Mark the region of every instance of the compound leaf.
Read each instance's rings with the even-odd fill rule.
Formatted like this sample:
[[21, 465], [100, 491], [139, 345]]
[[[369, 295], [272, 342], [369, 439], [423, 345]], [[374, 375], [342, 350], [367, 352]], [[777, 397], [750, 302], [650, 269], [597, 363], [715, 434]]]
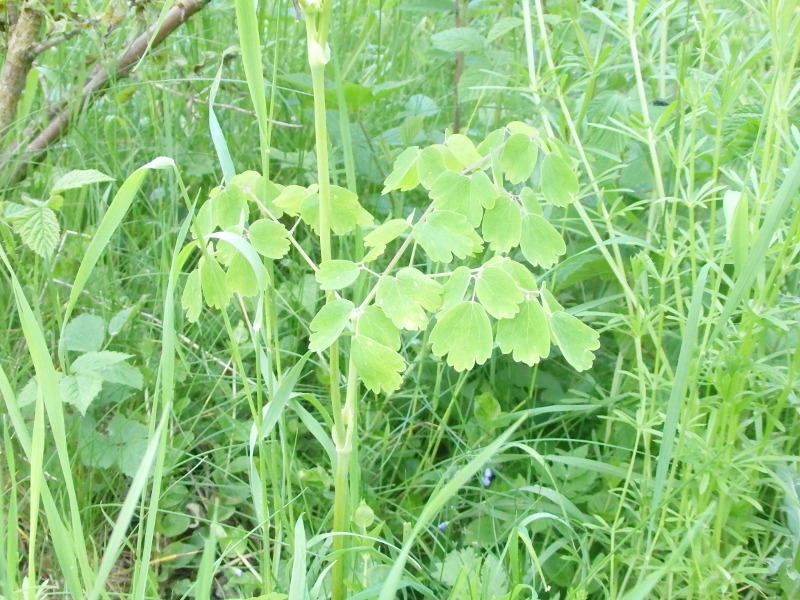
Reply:
[[288, 233], [283, 224], [269, 219], [259, 219], [252, 223], [249, 228], [248, 234], [249, 240], [254, 249], [261, 255], [267, 258], [274, 259], [280, 259], [288, 252], [290, 243]]
[[443, 210], [436, 210], [430, 214], [426, 220], [414, 226], [413, 233], [415, 239], [434, 262], [448, 263], [452, 261], [454, 255], [458, 258], [464, 258], [480, 251], [483, 246], [482, 240], [471, 226], [465, 216], [455, 212]]
[[317, 353], [329, 347], [340, 335], [349, 321], [351, 313], [355, 307], [352, 301], [345, 299], [338, 299], [324, 305], [310, 323], [312, 334], [310, 338], [309, 349]]
[[500, 165], [505, 174], [506, 180], [515, 185], [521, 183], [529, 178], [536, 165], [538, 153], [538, 146], [529, 136], [522, 133], [515, 133], [507, 139], [500, 157]]
[[550, 314], [550, 327], [555, 341], [561, 350], [566, 360], [578, 371], [583, 371], [590, 368], [595, 357], [593, 351], [600, 347], [599, 334], [575, 317], [563, 311], [558, 311]]
[[337, 290], [348, 286], [354, 282], [358, 277], [360, 270], [357, 264], [348, 260], [330, 260], [322, 263], [314, 275], [322, 290]]
[[520, 245], [523, 254], [530, 264], [546, 268], [550, 268], [558, 261], [558, 257], [566, 253], [566, 246], [563, 239], [559, 233], [544, 217], [534, 214], [527, 214], [522, 220], [522, 225]]
[[519, 312], [512, 318], [498, 321], [496, 339], [501, 351], [506, 354], [511, 354], [514, 360], [532, 366], [548, 356], [550, 351], [550, 336], [547, 316], [544, 310], [537, 300], [531, 298], [526, 300], [521, 304]]
[[490, 246], [493, 251], [499, 253], [506, 253], [519, 245], [522, 231], [522, 213], [518, 203], [504, 194], [497, 197], [493, 207], [484, 214], [482, 229], [483, 238]]
[[430, 337], [433, 353], [441, 357], [447, 356], [446, 362], [458, 371], [470, 370], [475, 364], [482, 364], [491, 356], [492, 348], [492, 329], [486, 310], [479, 304], [472, 301], [468, 301], [459, 303], [438, 316]]
[[572, 202], [579, 190], [579, 185], [577, 177], [566, 161], [555, 153], [550, 153], [543, 159], [541, 170], [541, 187], [545, 200], [551, 204], [561, 207], [566, 207]]
[[353, 339], [351, 350], [354, 363], [358, 374], [367, 388], [375, 393], [385, 392], [390, 393], [398, 389], [402, 382], [401, 374], [405, 369], [406, 365], [401, 355], [375, 340], [364, 335], [356, 335]]
[[513, 278], [499, 263], [479, 270], [475, 287], [477, 299], [490, 315], [498, 319], [512, 318], [519, 310], [519, 304], [524, 300], [524, 295]]
[[416, 187], [419, 183], [419, 177], [416, 166], [416, 162], [420, 152], [418, 146], [412, 146], [404, 150], [396, 159], [392, 171], [385, 180], [382, 194], [386, 194], [394, 190], [408, 191]]

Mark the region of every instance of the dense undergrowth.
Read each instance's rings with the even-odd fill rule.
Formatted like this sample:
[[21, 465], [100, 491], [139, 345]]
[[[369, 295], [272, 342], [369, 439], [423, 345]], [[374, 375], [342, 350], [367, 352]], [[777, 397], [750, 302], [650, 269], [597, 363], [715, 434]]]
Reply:
[[[455, 6], [450, 0], [342, 0], [308, 31], [290, 2], [211, 3], [76, 119], [65, 140], [1, 196], [0, 366], [3, 444], [0, 448], [0, 597], [145, 598], [386, 598], [397, 585], [399, 597], [473, 599], [797, 598], [800, 594], [800, 476], [798, 472], [798, 248], [800, 10], [794, 2], [477, 0]], [[505, 261], [494, 283], [516, 277], [512, 292], [472, 291], [491, 319], [489, 357], [465, 318], [448, 325], [444, 306], [462, 264], [479, 276], [495, 254]], [[495, 197], [466, 206], [434, 185], [441, 172], [460, 178], [478, 164], [540, 228], [520, 247], [505, 240], [523, 212], [495, 213]], [[100, 41], [80, 35], [40, 60], [39, 78], [46, 83], [29, 110], [46, 110], [46, 90], [68, 90], [83, 74], [65, 68]], [[548, 351], [531, 356], [536, 334], [501, 325], [507, 301], [527, 281], [508, 261], [526, 265], [536, 280], [513, 306], [544, 303]], [[397, 251], [408, 251], [397, 266], [435, 297], [417, 296], [417, 313], [402, 293], [397, 308], [377, 290], [381, 311], [369, 312], [370, 289]], [[389, 219], [425, 219], [432, 198], [452, 235], [437, 243], [420, 224], [371, 231]], [[307, 56], [316, 34], [329, 42], [330, 60], [315, 81]], [[339, 200], [326, 243], [323, 181], [328, 175]], [[323, 306], [352, 301], [343, 317], [316, 320]], [[435, 175], [423, 149], [444, 143]], [[33, 206], [49, 235], [22, 218]], [[533, 140], [513, 154], [507, 140]], [[342, 204], [355, 193], [364, 213]], [[247, 254], [235, 239], [247, 240], [259, 253]], [[513, 336], [529, 336], [513, 355]]]

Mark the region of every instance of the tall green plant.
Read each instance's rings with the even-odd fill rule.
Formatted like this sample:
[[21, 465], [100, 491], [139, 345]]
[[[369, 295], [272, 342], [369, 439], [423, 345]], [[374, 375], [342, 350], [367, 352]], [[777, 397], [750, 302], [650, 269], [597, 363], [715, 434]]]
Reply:
[[[417, 198], [420, 186], [426, 202], [412, 214], [384, 215], [379, 225], [353, 192], [331, 183], [325, 99], [325, 69], [330, 60], [329, 33], [334, 24], [331, 2], [301, 2], [306, 26], [308, 56], [313, 85], [318, 182], [308, 186], [275, 183], [259, 172], [243, 172], [213, 191], [196, 216], [191, 244], [200, 254], [197, 266], [189, 275], [181, 300], [189, 322], [199, 319], [204, 305], [224, 311], [234, 297], [244, 298], [265, 295], [281, 273], [272, 263], [286, 257], [293, 246], [298, 254], [291, 273], [301, 267], [311, 270], [326, 300], [310, 323], [309, 349], [326, 358], [330, 387], [334, 481], [332, 598], [344, 598], [347, 574], [346, 542], [358, 490], [352, 479], [357, 466], [357, 420], [361, 384], [372, 393], [389, 395], [401, 388], [409, 357], [403, 350], [403, 337], [427, 330], [431, 352], [459, 372], [487, 362], [494, 347], [531, 367], [550, 355], [552, 345], [558, 346], [567, 361], [579, 371], [590, 368], [600, 336], [565, 309], [529, 267], [552, 268], [566, 252], [566, 244], [547, 216], [569, 207], [581, 192], [571, 160], [555, 139], [524, 123], [516, 122], [492, 132], [477, 144], [462, 134], [449, 135], [443, 144], [408, 148], [397, 157], [382, 194], [402, 193]], [[332, 235], [347, 241], [340, 246], [363, 244], [360, 262], [336, 255]], [[253, 41], [252, 23], [242, 18], [251, 10], [241, 2], [239, 26], [251, 32], [241, 39]], [[264, 303], [254, 302], [252, 323], [260, 321]], [[312, 249], [299, 234], [309, 228], [316, 243]], [[249, 86], [258, 82], [258, 76], [248, 71]], [[352, 235], [361, 229], [369, 229], [363, 237]]]

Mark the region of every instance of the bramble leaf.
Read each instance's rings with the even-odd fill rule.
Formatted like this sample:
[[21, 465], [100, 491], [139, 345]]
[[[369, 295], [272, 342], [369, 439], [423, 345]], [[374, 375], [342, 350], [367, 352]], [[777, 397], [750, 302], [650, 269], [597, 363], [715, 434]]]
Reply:
[[478, 272], [475, 288], [477, 299], [490, 315], [498, 319], [510, 318], [519, 311], [519, 305], [525, 297], [513, 277], [499, 263], [482, 269]]
[[393, 169], [386, 179], [382, 194], [386, 194], [394, 190], [407, 191], [416, 187], [419, 183], [419, 177], [416, 166], [416, 162], [420, 152], [418, 146], [412, 146], [404, 150], [397, 158], [394, 163]]
[[98, 316], [84, 313], [74, 318], [66, 326], [64, 330], [64, 343], [67, 350], [82, 352], [98, 351], [102, 346], [104, 340], [106, 328], [104, 320]]
[[483, 49], [486, 44], [486, 39], [476, 30], [470, 27], [456, 27], [436, 33], [431, 38], [433, 44], [437, 49], [449, 52], [462, 52], [479, 51]]
[[492, 348], [492, 331], [491, 324], [484, 308], [476, 302], [466, 301], [454, 306], [438, 316], [436, 324], [431, 332], [430, 339], [433, 353], [440, 357], [447, 356], [446, 362], [458, 371], [470, 369], [476, 364], [482, 364], [491, 356]]
[[76, 407], [82, 415], [85, 415], [88, 408], [91, 403], [99, 394], [102, 388], [102, 379], [96, 374], [88, 372], [65, 376], [59, 383], [59, 388], [63, 401]]
[[496, 198], [494, 206], [486, 211], [483, 219], [482, 230], [483, 238], [490, 246], [493, 251], [499, 253], [506, 253], [519, 245], [522, 227], [522, 213], [518, 204], [506, 195], [502, 194]]
[[595, 357], [593, 351], [600, 347], [599, 334], [590, 327], [572, 315], [563, 311], [558, 311], [550, 314], [550, 326], [555, 342], [559, 347], [566, 360], [578, 371], [583, 371], [590, 368]]
[[35, 253], [44, 258], [50, 258], [57, 247], [60, 235], [60, 227], [54, 211], [43, 203], [26, 207], [14, 213], [11, 221], [14, 232], [18, 234], [25, 245]]
[[314, 275], [322, 290], [337, 290], [348, 286], [354, 282], [358, 277], [360, 270], [357, 264], [348, 260], [330, 260], [322, 263]]
[[515, 361], [524, 363], [530, 366], [537, 364], [541, 358], [546, 358], [550, 351], [550, 338], [549, 327], [546, 313], [536, 299], [531, 298], [524, 301], [520, 306], [519, 312], [512, 319], [503, 319], [498, 321], [496, 339], [501, 351], [506, 354], [510, 353]]
[[459, 258], [464, 258], [480, 251], [483, 246], [482, 240], [470, 225], [465, 216], [451, 211], [437, 210], [430, 214], [425, 221], [414, 226], [413, 230], [414, 238], [434, 262], [450, 263], [454, 255]]
[[55, 194], [72, 189], [81, 188], [94, 183], [111, 182], [115, 179], [97, 170], [91, 169], [89, 170], [73, 170], [61, 176], [53, 185], [51, 190], [51, 194]]
[[544, 217], [534, 214], [529, 214], [523, 217], [520, 245], [523, 254], [528, 262], [535, 266], [540, 266], [544, 268], [550, 268], [558, 261], [558, 257], [566, 253], [566, 246], [563, 239], [559, 233]]
[[550, 153], [543, 159], [541, 170], [541, 180], [542, 192], [546, 201], [560, 207], [567, 207], [574, 199], [579, 190], [579, 182], [574, 172], [563, 158], [554, 153]]
[[406, 368], [405, 362], [401, 355], [375, 340], [364, 335], [356, 335], [353, 339], [351, 350], [354, 363], [358, 374], [367, 388], [374, 393], [390, 393], [398, 389], [402, 382], [401, 374]]
[[538, 145], [528, 136], [521, 133], [515, 133], [506, 140], [500, 159], [500, 165], [505, 174], [505, 178], [512, 184], [518, 184], [528, 179], [536, 166], [538, 153]]
[[352, 301], [345, 299], [338, 299], [324, 305], [310, 323], [312, 334], [310, 338], [309, 349], [317, 353], [329, 347], [340, 335], [349, 321], [351, 313], [355, 307]]
[[409, 267], [400, 270], [395, 277], [385, 276], [380, 279], [377, 290], [376, 302], [398, 328], [410, 330], [417, 330], [426, 329], [428, 322], [426, 311], [436, 311], [441, 305], [442, 286], [416, 269]]
[[280, 259], [288, 252], [290, 243], [288, 237], [288, 232], [285, 227], [281, 223], [267, 219], [259, 219], [251, 224], [248, 231], [248, 239], [255, 250], [261, 255], [267, 258], [274, 259]]

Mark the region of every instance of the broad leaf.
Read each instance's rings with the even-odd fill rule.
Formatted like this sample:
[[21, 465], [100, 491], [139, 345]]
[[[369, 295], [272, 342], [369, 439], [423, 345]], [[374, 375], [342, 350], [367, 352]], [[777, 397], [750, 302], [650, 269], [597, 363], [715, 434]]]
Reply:
[[309, 194], [309, 189], [298, 185], [290, 185], [283, 188], [274, 200], [274, 204], [290, 216], [296, 216], [300, 213], [300, 209], [303, 201]]
[[523, 218], [520, 245], [523, 254], [528, 262], [535, 266], [540, 266], [544, 268], [550, 268], [558, 261], [558, 257], [566, 253], [566, 246], [563, 239], [559, 233], [544, 217], [533, 214], [528, 214]]
[[519, 133], [511, 135], [506, 141], [500, 159], [500, 165], [505, 174], [505, 178], [512, 184], [518, 184], [528, 179], [536, 166], [538, 153], [538, 146], [530, 137], [524, 134]]
[[478, 272], [475, 288], [477, 299], [490, 315], [498, 319], [513, 317], [519, 310], [519, 304], [524, 300], [524, 295], [513, 278], [499, 263], [482, 269]]
[[353, 339], [351, 350], [354, 363], [358, 374], [365, 386], [371, 391], [375, 393], [385, 392], [390, 393], [398, 389], [402, 382], [401, 374], [405, 369], [406, 365], [401, 355], [375, 340], [363, 335], [356, 335]]
[[460, 170], [458, 163], [449, 150], [444, 145], [438, 144], [423, 149], [420, 153], [417, 163], [417, 169], [420, 181], [425, 188], [430, 190], [438, 177], [449, 168], [448, 162], [454, 163], [454, 170]]
[[67, 350], [82, 352], [98, 351], [102, 346], [104, 340], [106, 328], [104, 320], [98, 316], [85, 313], [74, 318], [64, 329], [64, 344]]
[[492, 354], [492, 331], [491, 324], [484, 308], [476, 302], [468, 301], [456, 305], [437, 317], [437, 322], [431, 333], [430, 339], [433, 353], [441, 357], [446, 356], [447, 363], [458, 371], [470, 370], [475, 364], [483, 364]]
[[583, 371], [590, 368], [595, 357], [593, 351], [600, 347], [599, 334], [572, 315], [562, 311], [550, 314], [550, 327], [555, 341], [561, 350], [566, 360], [578, 371]]
[[92, 371], [98, 371], [113, 366], [126, 360], [132, 357], [132, 355], [113, 351], [102, 351], [100, 352], [87, 352], [76, 358], [72, 363], [70, 368], [73, 373]]
[[496, 199], [493, 207], [485, 212], [482, 227], [483, 238], [490, 246], [493, 251], [499, 253], [507, 253], [519, 245], [522, 228], [522, 213], [519, 204], [503, 193]]
[[376, 301], [386, 315], [399, 329], [416, 330], [426, 329], [428, 322], [426, 311], [436, 311], [441, 305], [442, 286], [435, 281], [414, 268], [408, 267], [399, 271], [396, 277], [385, 276], [380, 279], [377, 290]]
[[386, 246], [406, 231], [409, 227], [408, 222], [403, 219], [393, 219], [384, 223], [369, 233], [364, 238], [364, 244], [369, 247], [380, 246]]
[[510, 353], [515, 361], [524, 363], [530, 366], [537, 364], [541, 358], [546, 358], [550, 351], [550, 336], [547, 316], [537, 299], [530, 298], [523, 302], [517, 315], [510, 319], [498, 320], [496, 340], [501, 351], [506, 354]]
[[288, 252], [290, 244], [287, 231], [283, 224], [267, 219], [259, 219], [251, 224], [248, 231], [248, 239], [255, 250], [261, 255], [267, 258], [274, 259], [280, 259]]
[[360, 272], [359, 266], [354, 262], [347, 260], [330, 260], [322, 263], [314, 275], [322, 290], [336, 290], [341, 289], [350, 285], [357, 279]]
[[486, 44], [486, 39], [475, 29], [468, 27], [457, 27], [436, 33], [431, 37], [434, 47], [441, 50], [452, 53], [478, 51], [482, 50]]
[[14, 213], [12, 221], [13, 230], [20, 236], [23, 243], [34, 252], [43, 258], [50, 258], [58, 245], [60, 234], [60, 227], [55, 212], [50, 208], [44, 205], [35, 205], [26, 207]]
[[574, 199], [579, 190], [579, 185], [577, 177], [566, 161], [555, 153], [550, 153], [543, 159], [541, 170], [541, 180], [542, 192], [546, 201], [560, 207], [567, 207]]
[[465, 216], [451, 211], [437, 210], [430, 214], [425, 221], [414, 226], [413, 233], [416, 240], [434, 262], [450, 263], [454, 255], [458, 258], [464, 258], [480, 251], [483, 246], [481, 238], [470, 225]]
[[502, 17], [492, 25], [487, 36], [487, 42], [491, 42], [512, 30], [524, 24], [524, 21], [517, 17]]
[[324, 305], [311, 322], [310, 326], [312, 333], [310, 337], [309, 350], [319, 352], [327, 348], [339, 337], [349, 321], [351, 313], [355, 307], [353, 303], [346, 299], [338, 299]]
[[89, 170], [73, 170], [61, 176], [54, 184], [51, 190], [52, 195], [71, 189], [81, 188], [94, 183], [111, 182], [115, 179], [97, 170], [91, 169]]
[[472, 227], [477, 227], [481, 222], [483, 211], [479, 199], [472, 199], [470, 178], [454, 171], [446, 170], [434, 182], [429, 194], [433, 201], [433, 205], [436, 209], [449, 210], [465, 216]]
[[247, 297], [256, 296], [259, 292], [259, 279], [256, 275], [252, 265], [248, 259], [242, 254], [237, 252], [232, 257], [228, 266], [225, 276], [226, 285], [231, 292]]
[[59, 383], [59, 388], [63, 401], [74, 406], [84, 415], [91, 403], [99, 394], [102, 388], [102, 379], [96, 374], [90, 372], [65, 376]]
[[416, 187], [419, 183], [419, 178], [416, 167], [416, 162], [420, 152], [418, 146], [412, 146], [404, 150], [396, 159], [392, 171], [386, 179], [382, 194], [386, 194], [394, 190], [407, 191]]

